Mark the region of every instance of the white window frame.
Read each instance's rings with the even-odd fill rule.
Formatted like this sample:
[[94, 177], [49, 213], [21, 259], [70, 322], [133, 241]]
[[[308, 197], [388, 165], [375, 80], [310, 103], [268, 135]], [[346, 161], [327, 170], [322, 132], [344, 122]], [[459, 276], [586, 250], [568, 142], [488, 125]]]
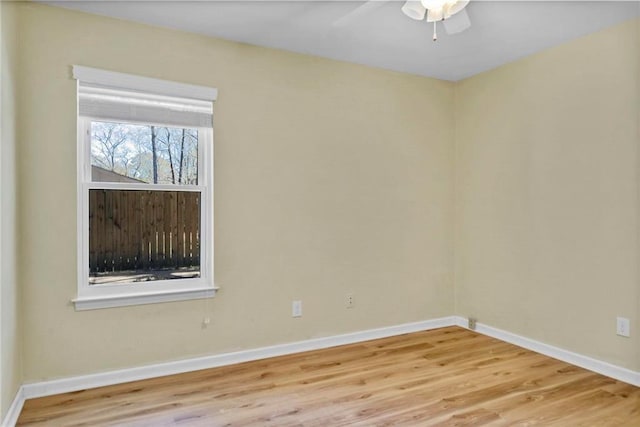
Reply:
[[[91, 121], [104, 121], [103, 119], [77, 115], [77, 193], [78, 279], [77, 298], [73, 299], [76, 310], [84, 310], [214, 297], [218, 288], [214, 285], [213, 205], [213, 128], [196, 128], [198, 132], [198, 185], [175, 185], [124, 183], [92, 182], [91, 173]], [[142, 283], [138, 282], [111, 284], [89, 284], [89, 193], [91, 189], [190, 191], [197, 191], [201, 192], [200, 239], [200, 278], [162, 280]], [[103, 84], [114, 87], [215, 101], [217, 94], [216, 89], [183, 84], [83, 67], [73, 66], [74, 77], [79, 81]], [[137, 121], [131, 124], [152, 125], [164, 125], [153, 123], [145, 123]]]

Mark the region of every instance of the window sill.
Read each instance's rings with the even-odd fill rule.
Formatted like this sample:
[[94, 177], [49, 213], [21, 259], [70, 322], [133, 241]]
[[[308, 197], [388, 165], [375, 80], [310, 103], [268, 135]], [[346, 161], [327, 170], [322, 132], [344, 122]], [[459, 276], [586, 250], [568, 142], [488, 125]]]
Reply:
[[210, 298], [216, 295], [218, 288], [198, 288], [194, 289], [190, 289], [139, 294], [123, 294], [93, 297], [79, 297], [73, 300], [76, 311], [80, 311], [107, 308], [158, 303], [181, 301], [196, 299]]

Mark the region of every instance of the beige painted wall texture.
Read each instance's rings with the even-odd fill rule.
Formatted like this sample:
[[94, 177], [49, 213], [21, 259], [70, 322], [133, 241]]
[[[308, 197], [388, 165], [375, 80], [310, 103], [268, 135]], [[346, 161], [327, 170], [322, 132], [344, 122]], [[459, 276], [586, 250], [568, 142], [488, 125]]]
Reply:
[[[450, 315], [455, 312], [507, 330], [637, 370], [640, 340], [615, 337], [615, 316], [628, 316], [639, 326], [638, 255], [638, 23], [631, 22], [581, 39], [455, 84], [225, 41], [33, 4], [19, 4], [20, 46], [17, 87], [20, 140], [18, 151], [20, 230], [19, 264], [24, 306], [24, 379], [30, 382], [280, 343]], [[78, 312], [69, 303], [76, 290], [76, 176], [75, 83], [69, 75], [72, 63], [219, 88], [221, 96], [215, 106], [216, 283], [223, 289], [215, 299]], [[290, 318], [291, 300], [303, 300], [304, 317]], [[356, 294], [357, 308], [346, 311], [344, 301], [350, 291]], [[211, 316], [210, 328], [200, 328], [204, 316]]]
[[615, 335], [616, 316], [625, 316], [639, 326], [638, 225], [639, 141], [638, 136], [640, 59], [639, 20], [635, 20], [579, 39], [461, 82], [456, 87], [456, 242], [455, 269], [456, 313], [462, 316], [475, 316], [481, 322], [635, 370], [640, 369], [640, 326], [632, 332], [632, 339]]
[[20, 293], [17, 280], [17, 244], [15, 227], [16, 215], [16, 160], [15, 153], [18, 137], [15, 111], [18, 98], [16, 87], [18, 52], [17, 34], [18, 18], [13, 4], [0, 1], [0, 157], [0, 420], [3, 419], [22, 381], [20, 318]]
[[[636, 22], [636, 29], [635, 33], [636, 37], [636, 70], [638, 77], [636, 81], [636, 94], [638, 102], [636, 108], [636, 122], [637, 132], [636, 141], [640, 146], [640, 65], [640, 22]], [[638, 278], [637, 303], [635, 328], [636, 334], [640, 329], [640, 277]], [[636, 363], [636, 370], [640, 370], [640, 339], [636, 339], [636, 353], [635, 357]], [[640, 276], [640, 238], [639, 236], [638, 243], [638, 275]], [[640, 183], [638, 183], [638, 208], [637, 210], [639, 216], [640, 214]], [[639, 151], [639, 159], [638, 161], [640, 165], [640, 148]], [[638, 234], [640, 235], [640, 224], [638, 230]], [[640, 3], [636, 6], [640, 9]]]
[[[453, 87], [451, 83], [240, 44], [34, 4], [20, 4], [21, 48], [30, 54], [21, 57], [19, 81], [21, 141], [19, 152], [21, 271], [24, 291], [24, 372], [26, 381], [56, 378], [306, 339], [451, 315], [453, 311]], [[75, 81], [69, 76], [72, 63], [82, 65], [219, 88], [219, 99], [215, 106], [215, 244], [216, 284], [222, 288], [215, 299], [77, 312], [70, 303], [76, 292], [76, 155]], [[291, 300], [303, 300], [303, 318], [291, 319]], [[356, 293], [356, 309], [345, 309], [346, 293]], [[207, 330], [200, 326], [204, 315], [212, 317]]]

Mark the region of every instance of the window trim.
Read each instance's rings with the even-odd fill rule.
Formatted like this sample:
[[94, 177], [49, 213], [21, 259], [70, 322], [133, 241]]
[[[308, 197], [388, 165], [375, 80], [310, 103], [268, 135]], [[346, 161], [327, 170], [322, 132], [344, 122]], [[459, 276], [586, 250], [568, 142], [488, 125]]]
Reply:
[[217, 100], [217, 89], [215, 88], [158, 79], [105, 70], [82, 66], [74, 65], [72, 69], [73, 78], [79, 81], [123, 89], [126, 89], [163, 95], [197, 99], [214, 102]]
[[[174, 185], [122, 183], [95, 183], [91, 182], [90, 134], [91, 122], [99, 119], [77, 115], [77, 254], [78, 258], [77, 273], [77, 297], [72, 300], [76, 310], [85, 310], [214, 297], [218, 289], [214, 284], [213, 205], [213, 128], [198, 128], [198, 152], [199, 160], [198, 175], [199, 185], [178, 186]], [[201, 191], [201, 215], [200, 278], [163, 280], [155, 282], [89, 285], [89, 192], [91, 188], [110, 189], [193, 191]], [[157, 89], [163, 82], [174, 88], [183, 85], [172, 82], [164, 82], [130, 75], [135, 80], [153, 81], [153, 87]], [[77, 77], [76, 70], [74, 66], [74, 77]], [[104, 72], [111, 75], [120, 73]]]

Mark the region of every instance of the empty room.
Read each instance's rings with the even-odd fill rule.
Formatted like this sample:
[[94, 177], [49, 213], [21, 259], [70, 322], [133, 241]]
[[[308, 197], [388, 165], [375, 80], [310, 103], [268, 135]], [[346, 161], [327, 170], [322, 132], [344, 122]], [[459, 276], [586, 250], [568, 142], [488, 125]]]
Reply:
[[480, 0], [266, 1], [2, 1], [0, 10], [0, 426], [640, 426], [640, 1], [484, 1]]

